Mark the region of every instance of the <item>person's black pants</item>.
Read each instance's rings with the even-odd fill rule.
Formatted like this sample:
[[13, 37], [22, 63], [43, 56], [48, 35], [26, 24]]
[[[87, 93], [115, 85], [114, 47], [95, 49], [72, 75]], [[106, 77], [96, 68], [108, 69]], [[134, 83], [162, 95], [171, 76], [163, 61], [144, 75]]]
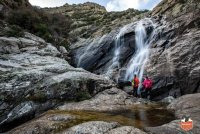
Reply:
[[137, 97], [137, 93], [138, 87], [133, 87], [133, 96]]
[[151, 89], [143, 89], [145, 90], [144, 93], [144, 98], [148, 98], [146, 97], [150, 96], [149, 99], [151, 98]]

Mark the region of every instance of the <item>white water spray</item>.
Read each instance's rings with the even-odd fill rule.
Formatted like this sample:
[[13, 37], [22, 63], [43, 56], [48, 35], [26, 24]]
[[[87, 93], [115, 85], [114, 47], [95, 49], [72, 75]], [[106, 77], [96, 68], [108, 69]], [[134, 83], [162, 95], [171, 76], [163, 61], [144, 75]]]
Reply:
[[[144, 71], [144, 68], [149, 56], [149, 46], [151, 42], [151, 40], [153, 36], [154, 32], [151, 34], [150, 38], [147, 38], [147, 35], [146, 30], [144, 25], [146, 21], [147, 22], [150, 23], [154, 28], [153, 23], [150, 19], [146, 19], [139, 21], [135, 29], [136, 37], [135, 35], [136, 45], [136, 52], [133, 56], [128, 64], [128, 67], [126, 71], [125, 80], [131, 81], [133, 78], [135, 73], [139, 77], [140, 83], [142, 80], [143, 75]], [[141, 91], [137, 92], [140, 93], [140, 92]], [[139, 88], [140, 90], [140, 87]]]
[[124, 41], [123, 40], [124, 38], [123, 37], [125, 30], [126, 32], [128, 27], [126, 26], [122, 28], [121, 28], [119, 32], [116, 37], [115, 42], [114, 55], [112, 59], [112, 63], [109, 67], [106, 73], [107, 76], [110, 76], [112, 73], [114, 69], [119, 69], [120, 67], [120, 60], [119, 62], [120, 56], [121, 46], [122, 46]]

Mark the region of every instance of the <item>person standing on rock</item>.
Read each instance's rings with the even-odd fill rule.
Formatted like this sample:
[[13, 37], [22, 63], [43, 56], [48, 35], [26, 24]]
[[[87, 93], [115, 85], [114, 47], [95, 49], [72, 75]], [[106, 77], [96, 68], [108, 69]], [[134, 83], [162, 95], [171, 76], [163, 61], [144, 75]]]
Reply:
[[137, 92], [139, 85], [139, 80], [137, 76], [135, 75], [134, 74], [134, 79], [132, 80], [133, 92], [133, 96], [137, 97]]
[[149, 99], [151, 98], [151, 94], [152, 86], [153, 83], [151, 79], [149, 79], [146, 75], [146, 77], [143, 83], [142, 83], [144, 90], [144, 96], [146, 99], [149, 95], [150, 96]]

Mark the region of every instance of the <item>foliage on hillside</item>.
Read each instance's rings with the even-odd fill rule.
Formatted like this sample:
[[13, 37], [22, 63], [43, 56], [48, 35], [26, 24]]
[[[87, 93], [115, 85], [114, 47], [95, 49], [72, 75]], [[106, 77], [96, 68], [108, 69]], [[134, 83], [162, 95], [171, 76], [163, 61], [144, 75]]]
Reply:
[[115, 28], [131, 22], [134, 19], [138, 17], [139, 18], [141, 14], [147, 12], [146, 10], [142, 11], [131, 9], [121, 12], [107, 12], [105, 8], [97, 4], [88, 2], [87, 3], [75, 5], [75, 4], [71, 5], [67, 4], [61, 7], [51, 8], [47, 8], [43, 9], [36, 7], [32, 7], [27, 0], [20, 0], [16, 2], [15, 0], [8, 1], [2, 0], [0, 4], [4, 6], [4, 12], [0, 11], [0, 15], [8, 25], [6, 29], [2, 30], [4, 33], [2, 31], [1, 35], [5, 34], [8, 36], [23, 36], [23, 31], [27, 31], [45, 39], [46, 41], [58, 46], [62, 45], [66, 47], [71, 43], [75, 42], [79, 38], [87, 38], [95, 36], [100, 36], [111, 31], [111, 30]]
[[25, 8], [15, 9], [10, 9], [3, 15], [1, 16], [3, 17], [5, 22], [9, 24], [9, 28], [5, 32], [7, 36], [22, 36], [21, 31], [27, 31], [45, 39], [48, 42], [50, 42], [56, 45], [61, 45], [66, 46], [69, 44], [67, 40], [68, 36], [68, 34], [70, 31], [71, 20], [69, 16], [64, 16], [58, 13], [54, 14], [49, 14], [38, 8], [34, 7], [29, 8], [23, 7]]
[[[76, 4], [71, 5], [67, 4], [61, 7], [52, 8], [48, 8], [42, 9], [45, 11], [52, 14], [56, 13], [60, 13], [66, 16], [70, 16], [72, 20], [71, 30], [69, 34], [71, 38], [72, 37], [76, 37], [86, 38], [96, 36], [100, 36], [111, 31], [111, 30], [115, 28], [131, 22], [138, 18], [142, 15], [147, 12], [147, 10], [139, 11], [140, 10], [131, 9], [121, 12], [107, 12], [105, 8], [97, 4], [89, 2], [87, 2], [87, 3], [75, 5]], [[75, 41], [76, 38], [73, 40], [71, 41]]]
[[30, 9], [31, 5], [28, 1], [29, 0], [0, 0], [0, 4], [6, 7], [6, 8], [13, 9], [18, 9], [26, 7], [29, 7]]

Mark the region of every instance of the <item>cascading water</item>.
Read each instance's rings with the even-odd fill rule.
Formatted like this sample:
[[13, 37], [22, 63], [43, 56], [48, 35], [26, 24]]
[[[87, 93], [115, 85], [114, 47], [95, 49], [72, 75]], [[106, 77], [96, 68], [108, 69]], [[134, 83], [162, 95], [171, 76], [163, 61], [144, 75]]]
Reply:
[[[136, 26], [135, 30], [136, 50], [137, 50], [135, 54], [133, 56], [128, 64], [125, 77], [125, 80], [131, 81], [133, 78], [134, 74], [136, 74], [139, 78], [140, 81], [142, 81], [143, 74], [144, 72], [144, 68], [146, 63], [148, 59], [149, 53], [149, 45], [151, 42], [151, 41], [154, 36], [154, 30], [152, 33], [150, 37], [148, 38], [147, 36], [146, 29], [144, 25], [144, 24], [148, 22], [149, 23], [153, 26], [153, 28], [155, 27], [150, 19], [145, 19], [140, 21], [139, 21], [137, 25]], [[140, 87], [139, 88], [140, 90]]]
[[119, 69], [120, 67], [120, 61], [119, 63], [120, 55], [121, 47], [123, 44], [123, 36], [125, 31], [127, 31], [127, 26], [126, 26], [122, 28], [121, 28], [119, 32], [116, 37], [115, 42], [114, 55], [112, 59], [112, 63], [109, 67], [106, 73], [107, 76], [110, 76], [112, 73], [114, 68], [115, 69]]
[[122, 35], [118, 34], [115, 41], [115, 47], [114, 56], [112, 60], [112, 63], [109, 67], [106, 73], [106, 75], [108, 75], [109, 76], [112, 72], [114, 68], [119, 68], [120, 66], [119, 62], [120, 48], [121, 50], [120, 43], [120, 36]]

